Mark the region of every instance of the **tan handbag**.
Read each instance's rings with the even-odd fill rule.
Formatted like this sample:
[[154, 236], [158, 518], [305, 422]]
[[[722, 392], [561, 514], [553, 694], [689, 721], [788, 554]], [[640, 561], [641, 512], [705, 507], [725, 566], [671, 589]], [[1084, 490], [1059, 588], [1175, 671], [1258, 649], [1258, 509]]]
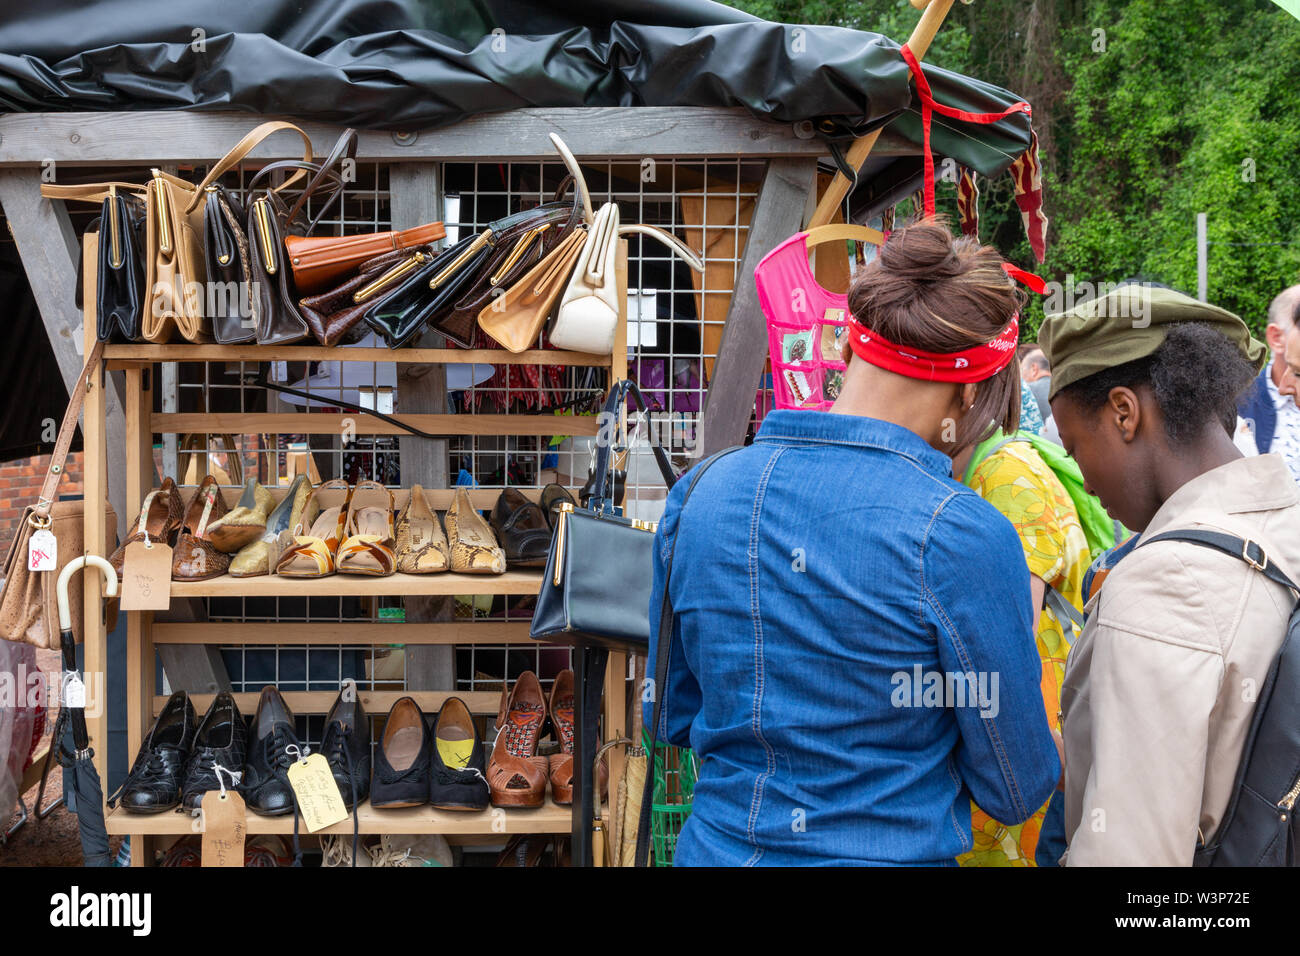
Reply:
[[183, 477], [181, 484], [185, 486], [196, 486], [209, 474], [216, 478], [218, 485], [243, 485], [242, 463], [233, 434], [221, 434], [216, 436], [226, 457], [226, 469], [216, 465], [211, 460], [211, 439], [200, 433], [191, 433], [181, 436], [178, 459], [178, 469]]
[[523, 352], [535, 344], [556, 300], [564, 289], [583, 250], [588, 234], [586, 227], [578, 227], [512, 286], [479, 312], [478, 323], [484, 332], [505, 348], [515, 353]]
[[[204, 254], [204, 207], [211, 193], [208, 189], [240, 162], [269, 135], [281, 130], [292, 130], [304, 140], [304, 162], [312, 161], [312, 146], [307, 134], [294, 124], [278, 121], [259, 125], [240, 140], [210, 171], [198, 186], [156, 168], [144, 190], [146, 206], [145, 263], [145, 305], [141, 325], [142, 339], [156, 344], [169, 341], [177, 330], [188, 342], [212, 342], [211, 321], [205, 313], [206, 291], [206, 270]], [[140, 191], [139, 184], [106, 183], [81, 186], [42, 185], [41, 190], [45, 198], [101, 202], [110, 186]], [[298, 173], [276, 188], [284, 188], [304, 174]]]
[[[67, 455], [83, 403], [88, 375], [98, 368], [104, 345], [101, 341], [93, 348], [69, 401], [38, 501], [24, 510], [15, 538], [5, 559], [3, 589], [0, 593], [0, 638], [30, 644], [40, 648], [57, 647], [59, 630], [55, 591], [58, 572], [74, 557], [89, 553], [103, 556], [108, 553], [108, 541], [116, 526], [116, 513], [105, 503], [105, 539], [87, 549], [84, 538], [84, 501], [56, 501], [58, 485], [64, 473]], [[34, 572], [29, 570], [28, 553], [32, 534], [43, 529], [53, 533], [58, 544], [55, 570]], [[79, 641], [83, 633], [83, 576], [74, 574], [69, 584], [69, 601], [73, 631]]]

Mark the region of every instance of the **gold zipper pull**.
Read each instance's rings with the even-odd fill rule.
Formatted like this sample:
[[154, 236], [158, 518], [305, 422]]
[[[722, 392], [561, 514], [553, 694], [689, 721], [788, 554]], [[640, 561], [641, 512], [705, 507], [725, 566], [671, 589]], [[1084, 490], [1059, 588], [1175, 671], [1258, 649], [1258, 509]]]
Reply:
[[401, 279], [427, 260], [426, 254], [422, 252], [417, 252], [403, 262], [391, 268], [381, 276], [365, 286], [353, 295], [354, 304], [360, 304]]
[[1277, 806], [1290, 812], [1294, 809], [1295, 804], [1300, 797], [1300, 777], [1297, 778], [1288, 793], [1278, 802]]
[[550, 223], [528, 230], [511, 251], [500, 268], [489, 280], [489, 285], [495, 287], [508, 274], [535, 239], [539, 238], [550, 226]]
[[466, 261], [486, 245], [492, 245], [493, 231], [489, 228], [478, 235], [464, 253], [457, 257], [457, 259], [429, 281], [429, 289], [435, 290], [457, 271]]
[[119, 234], [120, 222], [120, 215], [118, 211], [116, 186], [109, 186], [109, 225], [111, 249], [110, 256], [110, 267], [118, 270], [123, 264], [123, 258], [121, 246], [121, 238]]
[[263, 263], [266, 273], [273, 275], [277, 272], [277, 265], [272, 242], [270, 229], [268, 203], [265, 198], [260, 198], [254, 201], [254, 219], [256, 223], [263, 254]]
[[157, 210], [158, 236], [159, 251], [165, 255], [170, 255], [172, 251], [167, 191], [163, 180], [158, 174], [158, 170], [154, 170], [155, 178], [151, 181], [154, 189], [155, 205]]

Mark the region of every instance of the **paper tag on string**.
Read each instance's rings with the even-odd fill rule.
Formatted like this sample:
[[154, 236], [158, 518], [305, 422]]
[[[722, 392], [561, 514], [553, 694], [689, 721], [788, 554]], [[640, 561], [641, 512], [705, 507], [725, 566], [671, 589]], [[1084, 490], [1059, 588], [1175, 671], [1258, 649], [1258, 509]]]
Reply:
[[315, 832], [347, 819], [348, 813], [327, 761], [322, 754], [312, 754], [302, 760], [295, 760], [288, 769], [288, 781], [295, 793], [305, 827], [310, 832]]
[[63, 706], [74, 708], [86, 708], [86, 686], [76, 671], [64, 671], [63, 678], [61, 700]]
[[29, 538], [28, 563], [29, 571], [36, 572], [57, 570], [57, 538], [47, 529], [41, 529], [33, 532]]
[[122, 610], [166, 610], [169, 606], [172, 563], [172, 548], [159, 541], [137, 541], [128, 545], [124, 556], [120, 606]]
[[242, 867], [244, 863], [244, 847], [246, 832], [246, 805], [240, 794], [231, 789], [223, 791], [211, 790], [204, 794], [201, 804], [201, 810], [204, 826], [202, 838], [201, 863], [203, 867]]

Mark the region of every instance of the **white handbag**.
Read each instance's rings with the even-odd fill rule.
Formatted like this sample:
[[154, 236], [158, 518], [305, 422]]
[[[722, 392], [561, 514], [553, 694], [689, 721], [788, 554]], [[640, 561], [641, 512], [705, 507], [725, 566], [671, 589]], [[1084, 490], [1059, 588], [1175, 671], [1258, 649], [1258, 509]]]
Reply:
[[588, 237], [556, 309], [547, 340], [558, 348], [600, 355], [612, 354], [621, 308], [618, 295], [616, 266], [619, 236], [634, 233], [650, 236], [662, 242], [696, 271], [703, 272], [703, 261], [680, 240], [660, 228], [641, 224], [621, 225], [617, 203], [607, 202], [593, 216], [588, 191], [577, 161], [560, 138], [553, 133], [550, 137], [580, 188], [584, 203], [584, 214], [589, 226]]

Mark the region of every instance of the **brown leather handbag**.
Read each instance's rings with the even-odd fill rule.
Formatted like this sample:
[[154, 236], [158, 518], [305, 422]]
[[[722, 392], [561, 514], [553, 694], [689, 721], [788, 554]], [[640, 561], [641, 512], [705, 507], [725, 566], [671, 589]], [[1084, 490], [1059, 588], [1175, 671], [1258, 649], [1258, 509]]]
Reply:
[[358, 273], [327, 292], [300, 299], [299, 306], [301, 314], [317, 340], [323, 345], [332, 346], [357, 339], [368, 327], [358, 324], [374, 299], [434, 257], [434, 253], [427, 246], [386, 252], [362, 264]]
[[294, 283], [300, 295], [305, 297], [327, 294], [332, 287], [349, 278], [355, 270], [384, 254], [428, 246], [446, 237], [443, 222], [432, 222], [427, 224], [400, 231], [390, 231], [348, 236], [286, 236], [285, 244]]
[[[44, 648], [57, 647], [59, 634], [55, 587], [59, 571], [73, 558], [86, 553], [104, 555], [108, 553], [107, 539], [116, 529], [116, 513], [105, 502], [105, 539], [88, 547], [84, 537], [84, 500], [57, 501], [57, 492], [84, 399], [88, 378], [99, 366], [105, 344], [100, 340], [93, 348], [72, 394], [54, 446], [46, 476], [36, 503], [25, 509], [13, 542], [5, 559], [3, 589], [0, 593], [0, 638]], [[54, 570], [30, 571], [28, 561], [31, 536], [42, 529], [54, 534], [58, 549]], [[81, 635], [83, 622], [82, 575], [73, 575], [69, 587], [69, 601], [74, 635]]]

